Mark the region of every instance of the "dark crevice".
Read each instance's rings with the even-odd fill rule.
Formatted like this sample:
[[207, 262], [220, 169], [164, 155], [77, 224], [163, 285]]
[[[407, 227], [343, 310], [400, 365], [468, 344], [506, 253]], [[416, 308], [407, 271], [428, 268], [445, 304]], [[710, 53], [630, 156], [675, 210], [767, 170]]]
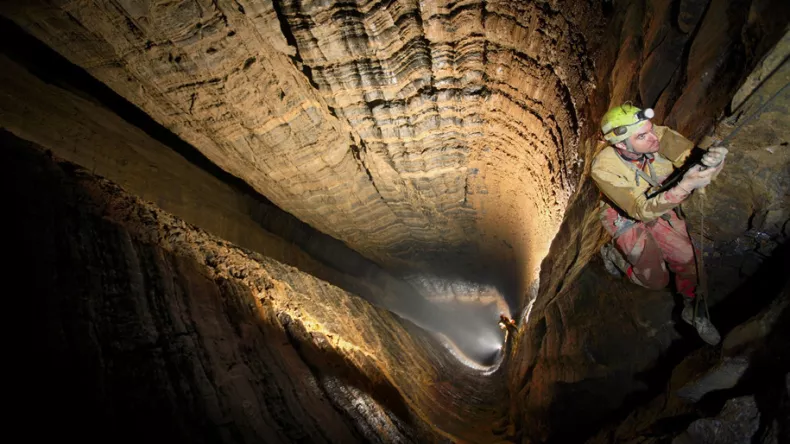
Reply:
[[290, 46], [294, 49], [295, 54], [290, 57], [293, 63], [305, 76], [312, 87], [316, 90], [320, 89], [313, 76], [312, 68], [306, 64], [304, 62], [300, 54], [298, 42], [288, 22], [287, 17], [283, 9], [282, 0], [273, 0], [272, 4], [280, 26], [280, 29], [288, 44]]
[[237, 9], [241, 14], [245, 14], [246, 16], [246, 12], [245, 9], [238, 0], [234, 0], [235, 5], [236, 3]]
[[[195, 82], [191, 82], [183, 84], [178, 85], [166, 91], [167, 92], [172, 92], [181, 90], [186, 89], [193, 89], [207, 85], [218, 84], [223, 80], [215, 77], [207, 80]], [[176, 62], [180, 61], [180, 57], [176, 57]]]
[[772, 300], [782, 289], [790, 279], [786, 270], [790, 270], [790, 243], [783, 243], [778, 246], [767, 259], [763, 260], [757, 272], [748, 278], [736, 288], [731, 291], [725, 299], [711, 308], [711, 317], [716, 320], [716, 324], [723, 336], [737, 326], [756, 314]]
[[196, 92], [192, 93], [190, 101], [189, 114], [192, 114], [194, 107], [198, 94], [199, 93]]
[[256, 59], [255, 57], [251, 57], [246, 60], [245, 61], [243, 65], [242, 70], [246, 70], [252, 66], [256, 61]]
[[[349, 386], [358, 388], [369, 396], [391, 413], [390, 418], [396, 427], [402, 430], [410, 428], [411, 424], [409, 407], [400, 392], [383, 377], [379, 378], [375, 381], [362, 372], [356, 365], [349, 363], [345, 357], [328, 347], [319, 349], [310, 339], [316, 340], [318, 333], [309, 333], [300, 322], [293, 320], [288, 314], [280, 313], [277, 317], [288, 339], [290, 345], [297, 353], [304, 364], [310, 369], [317, 381], [327, 381], [327, 376], [332, 376], [341, 380]], [[365, 403], [363, 399], [356, 400], [355, 404], [344, 406], [341, 399], [332, 391], [333, 385], [319, 382], [318, 386], [337, 413], [343, 417], [348, 418], [350, 424], [358, 424], [363, 423], [358, 418], [350, 417], [349, 412], [358, 411], [357, 403]], [[365, 431], [357, 429], [356, 432], [366, 436]], [[359, 436], [361, 442], [365, 441], [367, 437]], [[399, 427], [401, 421], [405, 427]], [[316, 365], [321, 362], [320, 368]]]
[[353, 143], [350, 145], [350, 149], [353, 156], [361, 170], [365, 172], [371, 183], [374, 188], [379, 196], [383, 199], [383, 198], [370, 171], [367, 167], [364, 161], [361, 157], [361, 151], [368, 151], [364, 141], [360, 141], [360, 147]]
[[467, 207], [468, 202], [469, 192], [469, 175], [466, 176], [464, 187], [464, 194], [463, 205]]
[[224, 24], [226, 28], [229, 25], [227, 16], [223, 13], [219, 5], [219, 4], [218, 0], [211, 0], [212, 6], [215, 12], [219, 15], [219, 18]]

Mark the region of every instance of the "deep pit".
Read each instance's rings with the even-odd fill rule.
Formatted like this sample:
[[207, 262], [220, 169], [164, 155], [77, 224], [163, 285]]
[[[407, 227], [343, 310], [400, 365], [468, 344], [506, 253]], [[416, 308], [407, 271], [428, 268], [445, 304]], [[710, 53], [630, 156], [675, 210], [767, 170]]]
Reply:
[[[706, 442], [694, 427], [729, 410], [760, 413], [750, 439], [779, 443], [790, 431], [781, 419], [788, 408], [786, 327], [790, 161], [788, 150], [788, 8], [780, 1], [471, 2], [98, 1], [3, 3], [0, 103], [5, 179], [23, 276], [33, 285], [21, 311], [41, 313], [44, 342], [30, 367], [57, 371], [35, 379], [35, 393], [45, 395], [59, 435], [93, 440], [211, 442], [632, 442], [645, 436]], [[706, 134], [721, 138], [743, 123], [724, 174], [685, 208], [693, 235], [703, 230], [712, 310], [727, 338], [721, 347], [709, 351], [679, 324], [672, 292], [645, 290], [606, 275], [596, 251], [604, 240], [595, 212], [598, 192], [589, 180], [589, 164], [597, 146], [597, 121], [609, 105], [628, 100], [655, 107], [658, 120], [699, 143]], [[733, 362], [746, 362], [747, 375], [728, 388], [717, 374]], [[502, 311], [519, 321], [504, 348], [497, 320]], [[711, 395], [696, 403], [675, 394], [675, 385]]]

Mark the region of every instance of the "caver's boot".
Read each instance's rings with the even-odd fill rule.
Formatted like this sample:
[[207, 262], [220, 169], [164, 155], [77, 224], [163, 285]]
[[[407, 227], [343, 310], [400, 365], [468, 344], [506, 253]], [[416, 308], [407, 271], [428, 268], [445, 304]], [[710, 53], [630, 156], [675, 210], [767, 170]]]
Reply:
[[703, 313], [704, 310], [697, 309], [696, 318], [694, 316], [694, 309], [695, 301], [691, 298], [684, 297], [684, 308], [681, 314], [683, 321], [694, 327], [703, 341], [711, 345], [716, 345], [720, 342], [721, 338], [719, 333], [715, 327], [707, 317], [706, 313]]

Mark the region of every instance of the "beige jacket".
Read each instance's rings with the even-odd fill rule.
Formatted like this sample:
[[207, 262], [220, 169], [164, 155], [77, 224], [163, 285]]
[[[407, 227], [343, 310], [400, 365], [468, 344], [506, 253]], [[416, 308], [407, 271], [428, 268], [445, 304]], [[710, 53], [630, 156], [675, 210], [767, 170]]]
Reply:
[[[675, 207], [688, 197], [688, 193], [676, 187], [649, 199], [645, 194], [652, 186], [641, 177], [637, 178], [636, 170], [619, 156], [613, 147], [608, 146], [595, 156], [592, 166], [592, 177], [601, 191], [609, 201], [633, 219], [646, 222], [654, 220]], [[668, 127], [654, 126], [654, 131], [661, 142], [659, 151], [654, 154], [653, 169], [659, 183], [663, 182], [675, 168], [681, 166], [694, 148], [694, 144], [678, 133]], [[643, 169], [647, 173], [648, 167]]]

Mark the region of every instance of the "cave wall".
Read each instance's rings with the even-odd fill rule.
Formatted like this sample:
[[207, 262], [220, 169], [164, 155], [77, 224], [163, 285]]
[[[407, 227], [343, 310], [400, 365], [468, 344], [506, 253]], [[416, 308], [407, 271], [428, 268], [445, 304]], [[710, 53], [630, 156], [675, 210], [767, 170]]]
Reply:
[[[207, 157], [310, 225], [341, 239], [370, 258], [394, 268], [418, 265], [449, 253], [477, 253], [475, 260], [500, 273], [522, 274], [518, 295], [524, 290], [558, 225], [560, 230], [542, 267], [541, 286], [526, 327], [517, 336], [510, 370], [511, 431], [533, 440], [589, 434], [595, 422], [620, 415], [618, 407], [662, 378], [649, 373], [681, 335], [671, 322], [672, 302], [669, 292], [646, 292], [607, 277], [594, 259], [602, 234], [591, 209], [597, 194], [583, 172], [596, 148], [592, 118], [626, 97], [657, 108], [658, 118], [698, 141], [727, 107], [735, 89], [777, 39], [776, 28], [783, 23], [781, 1], [617, 2], [613, 8], [576, 2], [533, 2], [341, 4], [231, 1], [153, 4], [144, 1], [3, 3], [0, 12], [86, 70], [204, 153]], [[774, 230], [776, 245], [786, 236], [782, 213], [767, 205], [785, 189], [782, 163], [762, 153], [766, 147], [782, 152], [783, 135], [775, 134], [770, 142], [744, 139], [755, 147], [736, 154], [766, 172], [755, 175], [751, 166], [716, 183], [749, 183], [745, 190], [774, 190], [728, 203], [715, 197], [704, 202], [718, 216], [734, 205], [738, 207], [726, 224], [714, 224], [713, 255], [720, 239], [746, 239], [752, 226]], [[450, 435], [489, 440], [492, 408], [473, 409], [479, 399], [505, 399], [504, 394], [473, 378], [464, 381], [474, 392], [442, 398], [421, 391], [438, 378], [400, 372], [388, 379], [403, 395], [412, 425], [416, 414]], [[381, 368], [401, 370], [410, 353], [391, 353]], [[402, 439], [435, 440], [438, 432], [417, 426]], [[485, 418], [489, 425], [468, 433], [468, 418]], [[374, 321], [364, 335], [373, 338], [387, 330]], [[347, 429], [364, 437], [365, 418]], [[746, 282], [750, 276], [747, 269], [727, 285]], [[397, 423], [390, 414], [372, 415], [387, 424]], [[211, 254], [197, 261], [217, 270]], [[382, 343], [416, 340], [398, 334]], [[311, 292], [315, 312], [327, 311]], [[407, 369], [434, 367], [407, 361]], [[430, 359], [449, 359], [443, 349]], [[439, 368], [458, 369], [451, 359]], [[61, 282], [41, 281], [52, 290]], [[364, 361], [351, 367], [374, 369]]]
[[[614, 442], [628, 444], [643, 442], [704, 443], [734, 443], [779, 444], [790, 440], [790, 344], [787, 340], [790, 329], [790, 280], [785, 279], [783, 289], [755, 315], [734, 328], [723, 338], [721, 347], [714, 348], [706, 347], [693, 351], [673, 369], [664, 390], [644, 404], [630, 412], [624, 420], [603, 426], [587, 444], [598, 444]], [[783, 260], [783, 269], [790, 267], [790, 254], [785, 254]]]
[[245, 183], [221, 170], [191, 147], [81, 69], [75, 66], [7, 20], [2, 19], [0, 30], [0, 79], [0, 127], [22, 138], [43, 146], [61, 158], [77, 164], [120, 185], [130, 192], [226, 240], [300, 269], [380, 304], [397, 309], [390, 301], [384, 301], [383, 287], [402, 287], [399, 293], [414, 293], [412, 289], [337, 240], [315, 230], [261, 197]]
[[[75, 163], [122, 186], [125, 190], [234, 244], [297, 268], [432, 330], [440, 332], [475, 360], [489, 359], [492, 349], [479, 345], [475, 334], [487, 333], [487, 342], [500, 340], [494, 323], [499, 312], [509, 310], [498, 291], [492, 287], [489, 296], [458, 294], [449, 298], [450, 291], [441, 291], [442, 299], [427, 299], [427, 293], [440, 293], [436, 288], [417, 287], [396, 277], [334, 238], [319, 232], [267, 201], [241, 181], [219, 169], [198, 152], [79, 68], [74, 66], [7, 20], [0, 21], [0, 129], [45, 147], [58, 157]], [[491, 311], [488, 316], [480, 315], [477, 310]]]
[[502, 379], [458, 362], [433, 336], [395, 315], [294, 268], [245, 251], [124, 192], [119, 186], [45, 153], [43, 148], [9, 135], [2, 139], [4, 201], [16, 210], [9, 219], [15, 231], [13, 275], [29, 284], [13, 301], [14, 312], [37, 321], [23, 325], [33, 343], [23, 340], [26, 359], [17, 380], [25, 394], [16, 410], [19, 420], [29, 424], [46, 417], [47, 426], [26, 430], [28, 438], [78, 438], [84, 442], [165, 442], [406, 442], [491, 441], [497, 435], [492, 426], [501, 417]]
[[137, 196], [181, 217], [185, 220], [240, 246], [280, 260], [332, 281], [339, 281], [339, 276], [331, 277], [331, 271], [282, 238], [262, 228], [258, 222], [258, 213], [266, 212], [265, 203], [260, 203], [187, 160], [169, 146], [155, 139], [90, 98], [81, 96], [45, 82], [6, 56], [0, 56], [0, 78], [2, 93], [0, 97], [0, 128], [46, 148], [59, 157], [80, 165], [94, 173], [112, 180]]
[[[704, 258], [707, 262], [710, 300], [723, 306], [748, 305], [750, 312], [765, 302], [756, 288], [749, 289], [741, 287], [743, 280], [755, 275], [777, 248], [786, 242], [790, 234], [790, 130], [787, 117], [790, 106], [790, 33], [788, 31], [764, 58], [736, 92], [728, 109], [732, 110], [717, 126], [712, 135], [720, 140], [731, 136], [726, 171], [701, 194], [682, 208], [691, 224], [691, 232], [705, 252]], [[724, 298], [734, 294], [740, 295], [728, 302]]]
[[159, 3], [140, 1], [42, 2], [4, 3], [0, 12], [103, 82], [196, 148], [225, 170], [243, 179], [281, 208], [381, 264], [395, 268], [451, 263], [451, 269], [481, 269], [479, 276], [501, 275], [518, 299], [533, 280], [580, 172], [574, 148], [584, 123], [583, 107], [591, 90], [593, 69], [583, 29], [598, 27], [599, 9], [581, 2], [416, 2], [412, 1], [340, 3], [235, 0]]
[[772, 0], [737, 1], [725, 0], [644, 0], [617, 3], [608, 15], [607, 31], [601, 47], [595, 49], [596, 75], [601, 113], [609, 107], [630, 100], [637, 105], [655, 108], [656, 120], [672, 127], [697, 143], [706, 135], [728, 106], [732, 96], [763, 55], [768, 52], [785, 32], [790, 13], [784, 2]]

